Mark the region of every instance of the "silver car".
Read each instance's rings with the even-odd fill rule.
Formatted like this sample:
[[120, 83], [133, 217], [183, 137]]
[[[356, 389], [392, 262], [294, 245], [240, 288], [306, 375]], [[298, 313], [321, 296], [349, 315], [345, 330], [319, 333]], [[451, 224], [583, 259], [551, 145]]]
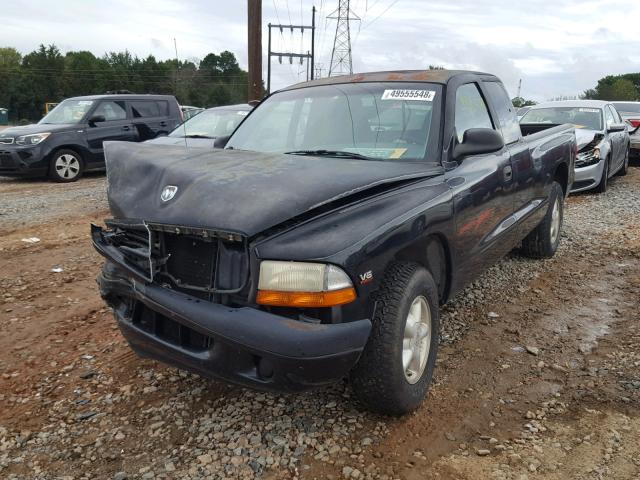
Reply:
[[183, 146], [187, 148], [214, 148], [216, 138], [230, 135], [254, 107], [248, 104], [233, 105], [209, 108], [193, 116], [177, 127], [167, 136], [154, 139], [146, 142], [155, 144]]
[[575, 178], [571, 193], [593, 189], [598, 192], [606, 191], [609, 179], [617, 173], [626, 174], [629, 160], [630, 140], [627, 125], [610, 102], [593, 100], [576, 100], [572, 101], [551, 102], [535, 105], [522, 117], [520, 124], [528, 131], [538, 131], [558, 125], [569, 123], [575, 125], [578, 151], [575, 163]]
[[640, 155], [640, 102], [612, 102], [618, 112], [624, 120], [631, 124], [630, 132], [631, 148], [633, 154]]

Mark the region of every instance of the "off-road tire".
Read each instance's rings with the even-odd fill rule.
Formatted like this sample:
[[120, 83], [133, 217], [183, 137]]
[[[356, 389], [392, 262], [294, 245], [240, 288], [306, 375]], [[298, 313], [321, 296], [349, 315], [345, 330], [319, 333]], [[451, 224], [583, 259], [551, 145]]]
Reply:
[[610, 163], [610, 158], [607, 156], [603, 170], [601, 179], [598, 185], [594, 189], [594, 193], [606, 193], [608, 186], [608, 182]]
[[[432, 378], [436, 359], [439, 337], [438, 289], [430, 273], [417, 263], [407, 262], [399, 262], [393, 264], [388, 268], [379, 290], [375, 297], [376, 304], [371, 333], [362, 355], [351, 374], [351, 380], [356, 397], [370, 410], [387, 415], [402, 415], [417, 409], [425, 397]], [[426, 365], [419, 380], [412, 384], [406, 379], [402, 361], [403, 340], [405, 326], [409, 309], [413, 300], [422, 295], [426, 300], [430, 311], [431, 323], [431, 334]]]
[[[553, 257], [557, 250], [560, 241], [563, 223], [564, 205], [564, 193], [560, 184], [554, 181], [551, 187], [548, 209], [544, 217], [537, 227], [523, 240], [521, 251], [525, 256], [533, 258], [549, 258]], [[559, 223], [555, 241], [552, 237], [553, 209], [556, 201], [558, 202], [559, 210]]]
[[[49, 168], [49, 178], [56, 182], [63, 183], [67, 183], [77, 181], [82, 175], [84, 171], [84, 161], [80, 154], [73, 150], [69, 149], [61, 149], [54, 152], [51, 156]], [[73, 162], [74, 166], [77, 165], [77, 170], [68, 170], [69, 173], [66, 177], [63, 170], [58, 168], [58, 161], [60, 158], [65, 156], [69, 159], [73, 158]]]

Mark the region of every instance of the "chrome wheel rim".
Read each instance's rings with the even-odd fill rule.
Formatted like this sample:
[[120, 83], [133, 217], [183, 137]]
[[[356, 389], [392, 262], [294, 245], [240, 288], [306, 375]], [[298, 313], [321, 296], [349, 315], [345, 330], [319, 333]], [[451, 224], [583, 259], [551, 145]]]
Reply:
[[427, 300], [423, 295], [415, 298], [410, 307], [405, 324], [402, 353], [402, 362], [405, 378], [409, 384], [415, 384], [420, 380], [425, 369], [429, 355], [431, 339], [431, 313]]
[[551, 236], [551, 242], [554, 243], [556, 242], [559, 234], [560, 228], [560, 204], [559, 199], [556, 198], [552, 209], [551, 226], [550, 232]]
[[63, 154], [58, 157], [55, 162], [55, 168], [57, 173], [60, 178], [69, 179], [75, 178], [78, 174], [80, 170], [80, 163], [78, 159], [74, 156], [70, 154]]

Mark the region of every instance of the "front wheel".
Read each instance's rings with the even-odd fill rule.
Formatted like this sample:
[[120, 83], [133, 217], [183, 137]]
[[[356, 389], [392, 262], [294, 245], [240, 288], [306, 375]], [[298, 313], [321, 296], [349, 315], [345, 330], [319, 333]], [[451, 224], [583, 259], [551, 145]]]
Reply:
[[597, 193], [602, 193], [606, 192], [608, 188], [609, 166], [609, 159], [608, 156], [605, 160], [602, 176], [600, 182], [594, 190]]
[[626, 152], [626, 154], [624, 160], [623, 165], [618, 174], [618, 175], [623, 176], [627, 175], [628, 171], [629, 163], [630, 152], [630, 148], [628, 145]]
[[82, 176], [83, 170], [83, 161], [80, 155], [75, 151], [68, 149], [62, 149], [55, 152], [52, 156], [50, 166], [49, 175], [51, 179], [57, 182], [72, 182], [77, 180]]
[[388, 270], [376, 298], [376, 306], [371, 333], [360, 360], [350, 375], [355, 394], [362, 403], [375, 412], [391, 415], [403, 415], [416, 409], [424, 399], [433, 375], [438, 347], [439, 331], [438, 290], [431, 274], [417, 263], [399, 262], [392, 265]]
[[554, 181], [552, 185], [549, 200], [549, 207], [544, 217], [540, 223], [522, 242], [522, 252], [527, 256], [533, 258], [550, 258], [554, 256], [560, 243], [560, 239], [563, 222], [564, 206], [564, 192], [559, 183]]

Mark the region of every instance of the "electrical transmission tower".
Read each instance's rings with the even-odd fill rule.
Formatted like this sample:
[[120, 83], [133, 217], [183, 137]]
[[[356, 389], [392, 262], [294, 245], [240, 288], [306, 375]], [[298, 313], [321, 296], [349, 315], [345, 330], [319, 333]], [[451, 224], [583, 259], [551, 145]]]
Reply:
[[326, 18], [337, 20], [336, 31], [329, 70], [328, 76], [334, 76], [353, 73], [350, 28], [350, 21], [358, 21], [361, 19], [350, 10], [350, 0], [339, 0], [338, 8]]

